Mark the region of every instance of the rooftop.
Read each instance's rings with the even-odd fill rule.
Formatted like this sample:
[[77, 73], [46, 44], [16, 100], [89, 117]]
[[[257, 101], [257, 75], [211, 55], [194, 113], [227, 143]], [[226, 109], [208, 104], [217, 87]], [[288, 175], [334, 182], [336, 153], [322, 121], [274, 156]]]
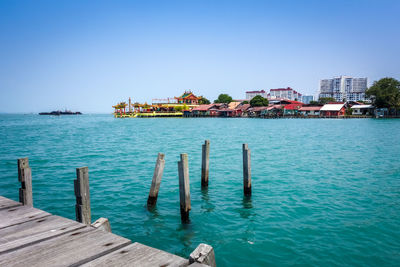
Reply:
[[319, 110], [324, 111], [339, 111], [343, 108], [345, 104], [343, 103], [339, 104], [326, 104]]
[[363, 109], [374, 108], [374, 106], [372, 105], [354, 105], [350, 108], [355, 109], [355, 108], [359, 109]]
[[289, 110], [296, 110], [301, 108], [302, 106], [302, 102], [301, 104], [297, 103], [293, 104], [289, 104], [285, 106], [284, 105], [284, 109]]
[[304, 106], [299, 109], [301, 111], [318, 111], [323, 107], [321, 106]]
[[285, 88], [280, 88], [274, 89], [270, 89], [270, 91], [293, 91], [293, 89], [289, 87]]
[[264, 93], [267, 91], [263, 90], [259, 90], [261, 91], [246, 91], [246, 93]]

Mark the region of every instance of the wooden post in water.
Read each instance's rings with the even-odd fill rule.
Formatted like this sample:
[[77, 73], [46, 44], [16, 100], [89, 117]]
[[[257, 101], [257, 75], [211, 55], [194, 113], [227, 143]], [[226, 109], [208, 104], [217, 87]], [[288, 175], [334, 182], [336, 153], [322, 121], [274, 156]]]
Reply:
[[189, 175], [188, 160], [188, 155], [186, 154], [181, 154], [180, 157], [180, 161], [178, 162], [179, 184], [180, 200], [180, 204], [181, 220], [185, 223], [189, 221], [189, 212], [191, 208], [190, 191]]
[[208, 140], [206, 140], [204, 144], [202, 146], [202, 160], [201, 179], [201, 186], [204, 187], [208, 187], [209, 173], [209, 159], [210, 145], [210, 141]]
[[90, 201], [89, 180], [88, 167], [82, 167], [76, 169], [77, 178], [74, 182], [74, 188], [76, 199], [76, 208], [75, 206], [76, 214], [76, 221], [89, 225], [91, 224], [91, 216]]
[[247, 196], [251, 196], [251, 166], [250, 149], [248, 148], [248, 144], [243, 144], [243, 177], [244, 191], [244, 195]]
[[152, 180], [152, 182], [147, 202], [148, 209], [156, 205], [158, 195], [161, 181], [165, 164], [165, 160], [164, 159], [165, 155], [163, 153], [159, 153], [158, 156], [156, 163]]
[[33, 207], [32, 186], [32, 178], [31, 169], [29, 166], [29, 159], [27, 158], [21, 158], [19, 159], [18, 160], [18, 179], [21, 183], [21, 187], [19, 189], [19, 201], [24, 205]]

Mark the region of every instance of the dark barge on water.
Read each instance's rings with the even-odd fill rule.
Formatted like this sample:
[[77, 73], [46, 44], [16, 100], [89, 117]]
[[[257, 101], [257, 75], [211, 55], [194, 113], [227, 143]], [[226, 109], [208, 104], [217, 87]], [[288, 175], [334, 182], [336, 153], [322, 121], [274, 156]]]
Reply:
[[64, 115], [82, 115], [82, 113], [80, 112], [74, 112], [66, 110], [64, 111], [57, 110], [59, 111], [46, 112], [42, 112], [38, 114], [41, 115], [53, 115], [57, 116]]

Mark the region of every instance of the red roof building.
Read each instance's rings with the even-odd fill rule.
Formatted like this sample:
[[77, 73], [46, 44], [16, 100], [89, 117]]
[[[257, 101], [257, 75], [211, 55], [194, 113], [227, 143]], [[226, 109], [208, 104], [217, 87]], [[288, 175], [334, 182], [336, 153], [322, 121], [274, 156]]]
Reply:
[[307, 116], [319, 116], [320, 114], [320, 109], [323, 107], [321, 106], [304, 106], [299, 109], [302, 115]]
[[178, 104], [199, 105], [198, 104], [198, 103], [201, 98], [196, 96], [190, 91], [186, 91], [179, 97], [175, 97], [175, 99], [177, 99]]

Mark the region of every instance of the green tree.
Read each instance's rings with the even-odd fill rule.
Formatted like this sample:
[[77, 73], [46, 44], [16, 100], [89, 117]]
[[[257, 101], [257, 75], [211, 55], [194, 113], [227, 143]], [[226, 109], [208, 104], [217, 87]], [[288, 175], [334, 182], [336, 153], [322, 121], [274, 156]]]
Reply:
[[389, 78], [387, 77], [374, 82], [372, 86], [366, 91], [366, 96], [371, 98], [375, 106], [379, 108], [388, 108], [392, 114], [393, 109], [397, 115], [397, 110], [400, 108], [400, 81], [393, 78]]
[[318, 101], [320, 105], [321, 104], [324, 105], [330, 102], [336, 102], [336, 99], [332, 97], [323, 97], [318, 99], [320, 100]]
[[346, 115], [352, 115], [353, 109], [352, 109], [349, 107], [348, 107], [345, 112]]
[[220, 94], [216, 100], [214, 100], [214, 103], [228, 103], [232, 102], [232, 97], [227, 94]]
[[174, 106], [174, 110], [177, 112], [181, 112], [183, 110], [183, 106]]
[[310, 101], [309, 105], [317, 105], [321, 104], [317, 101], [311, 100], [313, 101]]
[[245, 105], [243, 104], [249, 104], [249, 101], [246, 100], [241, 103], [241, 104]]
[[202, 96], [201, 97], [199, 100], [199, 104], [210, 104], [211, 102], [206, 98]]
[[252, 107], [267, 106], [268, 106], [268, 103], [269, 105], [268, 99], [265, 98], [260, 95], [258, 95], [256, 96], [250, 100], [250, 104]]

